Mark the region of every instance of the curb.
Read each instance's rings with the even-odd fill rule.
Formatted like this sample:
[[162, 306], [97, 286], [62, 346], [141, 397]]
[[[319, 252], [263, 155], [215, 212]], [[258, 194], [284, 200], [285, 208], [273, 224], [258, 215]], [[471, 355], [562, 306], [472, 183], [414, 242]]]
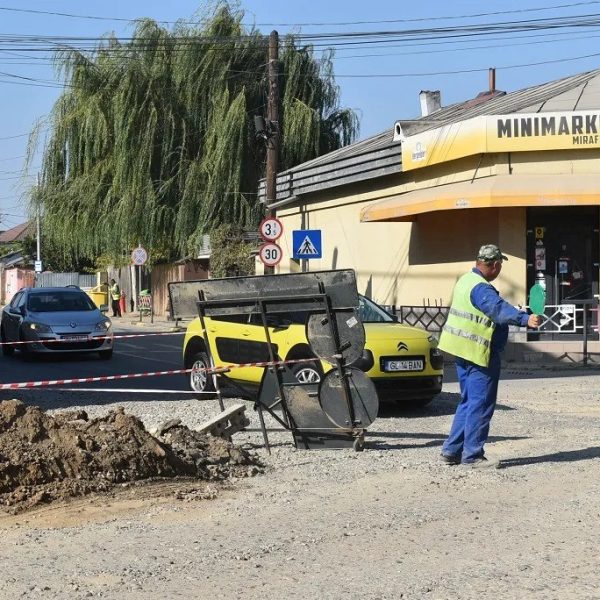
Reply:
[[[154, 322], [154, 323], [134, 321], [130, 321], [129, 323], [131, 326], [142, 327], [150, 327], [161, 326], [161, 322]], [[163, 330], [170, 332], [174, 332], [172, 333], [178, 332], [185, 331], [184, 327], [175, 326], [171, 326], [165, 325]]]

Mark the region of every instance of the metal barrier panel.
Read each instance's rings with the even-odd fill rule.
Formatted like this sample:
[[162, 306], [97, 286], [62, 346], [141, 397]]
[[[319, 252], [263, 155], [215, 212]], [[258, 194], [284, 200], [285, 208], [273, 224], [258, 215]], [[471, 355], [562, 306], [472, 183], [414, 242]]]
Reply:
[[[207, 316], [230, 314], [250, 314], [258, 311], [257, 307], [251, 305], [252, 300], [259, 297], [265, 298], [283, 296], [309, 296], [321, 293], [321, 286], [326, 290], [331, 302], [331, 307], [336, 309], [357, 307], [359, 303], [354, 270], [333, 270], [291, 274], [269, 275], [218, 279], [208, 279], [184, 282], [172, 282], [168, 284], [173, 318], [195, 318], [198, 314], [197, 304], [200, 290], [204, 293], [206, 300], [215, 301], [225, 298], [235, 298], [241, 301], [246, 300], [247, 304], [243, 309], [223, 307], [212, 313], [207, 312]], [[287, 312], [291, 310], [289, 301], [279, 304], [270, 302], [269, 313]], [[294, 304], [294, 311], [308, 311], [315, 308], [314, 303], [307, 299], [303, 304]]]

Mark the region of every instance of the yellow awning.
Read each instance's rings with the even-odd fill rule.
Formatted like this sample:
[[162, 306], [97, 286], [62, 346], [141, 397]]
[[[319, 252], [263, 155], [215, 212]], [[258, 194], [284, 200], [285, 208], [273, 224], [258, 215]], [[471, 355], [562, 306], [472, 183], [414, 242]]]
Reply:
[[393, 196], [369, 205], [361, 210], [361, 222], [394, 221], [415, 221], [419, 214], [439, 211], [484, 208], [568, 206], [600, 205], [600, 176], [588, 174], [550, 174], [548, 175], [503, 175], [477, 179], [472, 182], [462, 182], [413, 191]]

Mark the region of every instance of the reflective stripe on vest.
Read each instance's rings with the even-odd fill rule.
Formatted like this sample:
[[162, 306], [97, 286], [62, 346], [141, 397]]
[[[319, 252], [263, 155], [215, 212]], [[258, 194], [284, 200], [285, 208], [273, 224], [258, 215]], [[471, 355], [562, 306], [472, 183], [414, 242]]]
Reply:
[[488, 283], [482, 276], [472, 271], [462, 276], [456, 284], [451, 305], [446, 323], [443, 328], [438, 347], [442, 350], [484, 367], [489, 366], [491, 340], [496, 324], [471, 303], [470, 296], [474, 287], [481, 283]]
[[467, 319], [472, 320], [485, 326], [488, 327], [493, 325], [493, 321], [486, 316], [482, 317], [476, 315], [465, 311], [460, 311], [456, 309], [451, 307], [448, 313], [459, 317]]

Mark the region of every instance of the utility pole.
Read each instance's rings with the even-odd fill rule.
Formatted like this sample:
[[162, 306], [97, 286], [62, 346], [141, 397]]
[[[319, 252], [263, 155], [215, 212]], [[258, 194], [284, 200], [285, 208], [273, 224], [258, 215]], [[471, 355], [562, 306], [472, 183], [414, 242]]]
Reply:
[[[36, 255], [35, 276], [36, 282], [39, 275], [42, 271], [41, 266], [41, 233], [40, 218], [40, 214], [39, 197], [38, 200], [36, 219]], [[40, 183], [40, 177], [38, 173], [37, 180], [37, 192], [39, 195]]]
[[[267, 110], [267, 123], [268, 133], [267, 142], [266, 187], [265, 217], [274, 217], [277, 213], [272, 206], [276, 201], [276, 183], [278, 167], [280, 134], [279, 111], [280, 96], [279, 83], [279, 67], [278, 56], [279, 45], [278, 32], [273, 30], [269, 36], [268, 57], [268, 72], [269, 88]], [[265, 266], [264, 274], [274, 274], [274, 268]]]
[[40, 223], [39, 208], [38, 211], [36, 219], [36, 232], [37, 244], [36, 242], [37, 250], [37, 256], [36, 256], [38, 263], [41, 259], [41, 240]]

